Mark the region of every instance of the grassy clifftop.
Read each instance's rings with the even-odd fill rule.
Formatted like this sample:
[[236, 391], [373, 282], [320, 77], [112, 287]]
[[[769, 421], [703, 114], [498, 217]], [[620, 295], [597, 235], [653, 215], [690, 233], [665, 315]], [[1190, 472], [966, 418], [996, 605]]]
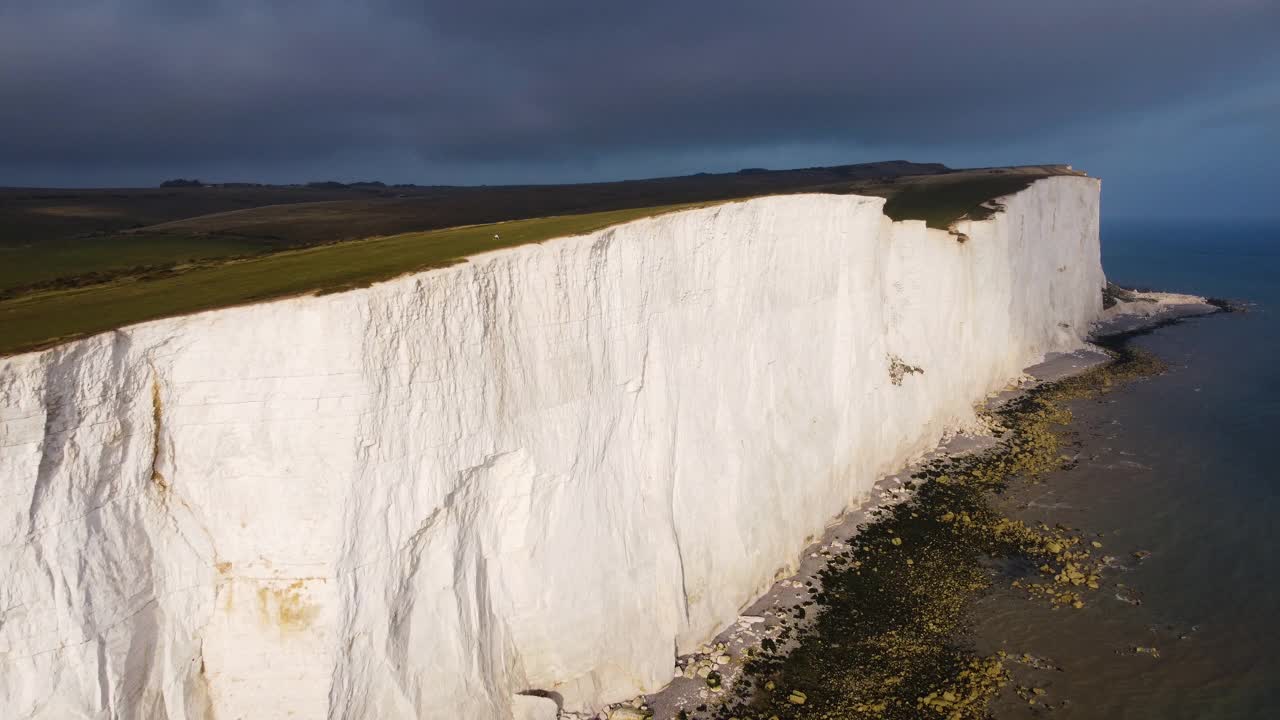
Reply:
[[[213, 213], [158, 223], [130, 232], [62, 234], [36, 228], [31, 243], [16, 243], [11, 232], [0, 246], [0, 356], [27, 351], [143, 321], [306, 293], [338, 292], [408, 273], [450, 265], [478, 252], [584, 233], [643, 217], [740, 197], [799, 192], [876, 195], [887, 198], [886, 213], [895, 220], [917, 219], [944, 230], [961, 217], [982, 218], [993, 212], [986, 201], [1018, 191], [1040, 178], [1070, 172], [1055, 166], [947, 172], [938, 166], [881, 165], [711, 176], [577, 186], [463, 189], [476, 197], [432, 200], [429, 193], [386, 203], [367, 200], [308, 201]], [[496, 217], [509, 222], [432, 229], [433, 225]], [[423, 230], [369, 238], [375, 229], [425, 226]], [[568, 206], [609, 209], [548, 216], [547, 210]], [[66, 212], [96, 212], [119, 224], [119, 216], [87, 204]], [[12, 194], [0, 224], [22, 213]], [[682, 198], [682, 202], [655, 202], [659, 198]]]
[[496, 249], [586, 233], [646, 216], [692, 207], [679, 205], [527, 220], [390, 236], [279, 252], [263, 256], [187, 264], [149, 277], [120, 279], [85, 287], [34, 292], [0, 302], [0, 355], [40, 348], [142, 321], [308, 293], [340, 292], [412, 272], [449, 266], [470, 255]]

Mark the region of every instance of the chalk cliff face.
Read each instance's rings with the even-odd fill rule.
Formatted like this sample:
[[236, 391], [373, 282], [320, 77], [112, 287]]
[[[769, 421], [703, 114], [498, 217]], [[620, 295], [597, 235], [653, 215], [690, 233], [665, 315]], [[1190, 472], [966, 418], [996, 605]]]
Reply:
[[152, 322], [0, 362], [0, 716], [7, 718], [507, 718], [523, 690], [557, 692], [568, 709], [591, 707], [656, 689], [671, 678], [673, 656], [709, 638], [786, 569], [808, 538], [890, 472], [972, 417], [972, 405], [1049, 352], [1077, 349], [1101, 308], [1097, 180], [1055, 176], [1005, 200], [1006, 210], [987, 221], [960, 223], [968, 242], [915, 222], [891, 223], [875, 197], [804, 195], [765, 198], [644, 219], [593, 234], [485, 254], [465, 263], [342, 294], [300, 298]]

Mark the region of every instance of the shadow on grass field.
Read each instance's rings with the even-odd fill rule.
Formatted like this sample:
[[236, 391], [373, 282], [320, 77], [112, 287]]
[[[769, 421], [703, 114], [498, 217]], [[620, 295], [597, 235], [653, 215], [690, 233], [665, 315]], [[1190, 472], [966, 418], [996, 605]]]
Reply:
[[1033, 175], [994, 174], [985, 176], [980, 175], [957, 182], [947, 182], [945, 176], [938, 178], [936, 182], [921, 182], [902, 186], [899, 191], [888, 196], [884, 214], [895, 220], [924, 220], [929, 227], [946, 230], [959, 219], [982, 220], [989, 218], [999, 209], [990, 200], [1019, 192], [1039, 178]]
[[250, 239], [232, 236], [159, 233], [121, 234], [99, 238], [95, 241], [55, 240], [26, 247], [0, 247], [0, 299], [10, 296], [58, 285], [65, 287], [95, 284], [124, 275], [139, 275], [181, 263], [196, 260], [254, 255], [272, 251], [271, 247]]

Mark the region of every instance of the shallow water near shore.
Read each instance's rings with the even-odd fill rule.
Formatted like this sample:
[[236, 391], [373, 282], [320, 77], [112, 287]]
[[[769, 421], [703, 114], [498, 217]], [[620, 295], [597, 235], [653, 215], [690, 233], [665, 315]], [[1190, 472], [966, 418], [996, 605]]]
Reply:
[[1280, 716], [1280, 658], [1274, 645], [1280, 634], [1280, 565], [1277, 555], [1278, 474], [1272, 453], [1280, 408], [1280, 325], [1273, 310], [1280, 305], [1280, 228], [1246, 224], [1172, 225], [1117, 223], [1104, 230], [1104, 265], [1110, 279], [1121, 284], [1241, 299], [1252, 303], [1249, 313], [1203, 318], [1162, 329], [1131, 342], [1165, 360], [1169, 371], [1072, 406], [1076, 421], [1068, 428], [1076, 445], [1063, 450], [1078, 455], [1076, 467], [1050, 474], [1041, 484], [1012, 486], [999, 502], [1011, 517], [1077, 528], [1115, 558], [1094, 601], [1081, 611], [1054, 610], [1000, 585], [974, 607], [976, 648], [980, 654], [1003, 649], [1016, 659], [1028, 653], [1030, 662], [1010, 665], [1015, 683], [1044, 690], [1035, 706], [1009, 693], [991, 708], [996, 719], [1043, 713], [1062, 718], [1255, 718]]

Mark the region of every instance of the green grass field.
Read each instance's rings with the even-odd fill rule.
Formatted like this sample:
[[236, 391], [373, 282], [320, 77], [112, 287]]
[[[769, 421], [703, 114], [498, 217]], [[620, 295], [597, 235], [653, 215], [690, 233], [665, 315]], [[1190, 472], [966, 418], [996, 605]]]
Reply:
[[[44, 289], [39, 285], [66, 278], [65, 288], [142, 275], [178, 263], [258, 255], [289, 248], [288, 229], [292, 225], [314, 224], [344, 226], [383, 219], [379, 213], [343, 207], [336, 203], [310, 203], [272, 207], [266, 212], [220, 214], [158, 225], [143, 231], [120, 232], [85, 238], [58, 239], [21, 246], [0, 246], [0, 297]], [[972, 178], [962, 182], [935, 182], [862, 188], [866, 194], [880, 194], [889, 198], [885, 213], [895, 220], [924, 219], [930, 227], [944, 229], [964, 214], [980, 219], [989, 214], [978, 207], [985, 200], [1020, 190], [1031, 181], [1027, 176], [997, 176]]]
[[467, 256], [490, 250], [590, 232], [643, 217], [698, 206], [698, 203], [578, 215], [552, 217], [376, 238], [276, 253], [268, 256], [181, 268], [171, 276], [145, 280], [122, 280], [84, 288], [34, 293], [0, 302], [0, 354], [10, 354], [37, 349], [87, 335], [142, 321], [318, 291], [333, 292], [364, 286], [408, 273], [452, 264]]
[[[885, 213], [894, 220], [922, 219], [932, 228], [947, 229], [959, 218], [983, 219], [994, 211], [981, 206], [993, 198], [1019, 191], [1039, 178], [1075, 172], [1056, 166], [951, 171], [937, 167], [890, 163], [761, 173], [703, 176], [566, 186], [516, 186], [485, 188], [418, 188], [409, 195], [324, 199], [308, 189], [221, 190], [160, 193], [149, 191], [0, 191], [0, 356], [32, 350], [137, 322], [306, 293], [339, 291], [454, 262], [479, 252], [577, 234], [672, 210], [765, 195], [805, 192], [885, 196]], [[174, 220], [182, 213], [216, 210]]]
[[54, 241], [18, 247], [0, 247], [0, 292], [67, 277], [92, 273], [117, 274], [139, 267], [152, 267], [209, 258], [259, 254], [272, 248], [245, 238], [208, 235], [153, 233], [145, 234], [121, 233], [87, 241]]

